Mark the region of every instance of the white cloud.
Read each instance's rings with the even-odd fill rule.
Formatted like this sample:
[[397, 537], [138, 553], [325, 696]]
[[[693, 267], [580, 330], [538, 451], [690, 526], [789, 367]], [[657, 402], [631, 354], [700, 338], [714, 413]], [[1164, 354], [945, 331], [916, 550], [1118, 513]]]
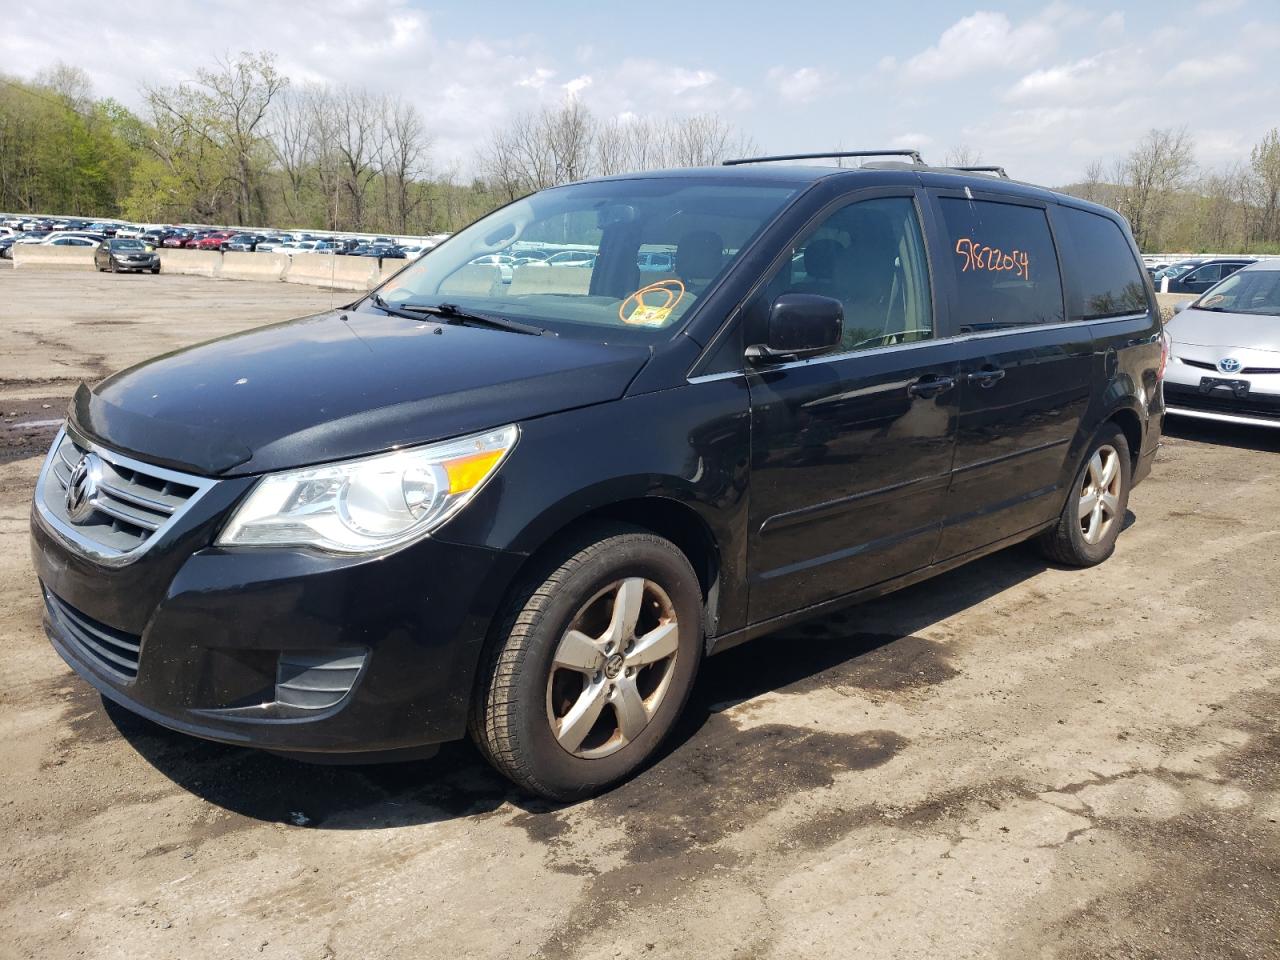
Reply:
[[1131, 50], [1112, 50], [1079, 60], [1038, 69], [1021, 77], [1004, 96], [1004, 101], [1037, 105], [1058, 104], [1081, 104], [1101, 100], [1113, 101], [1141, 87], [1146, 80], [1142, 61], [1134, 57]]
[[1237, 77], [1250, 71], [1251, 64], [1240, 55], [1227, 53], [1216, 56], [1182, 59], [1165, 76], [1166, 82], [1190, 85], [1201, 84], [1208, 81]]
[[535, 69], [528, 75], [516, 81], [516, 86], [534, 89], [542, 89], [551, 78], [555, 76], [555, 71], [547, 68], [540, 67]]
[[779, 97], [786, 101], [798, 103], [805, 103], [816, 99], [831, 88], [832, 80], [824, 71], [811, 67], [804, 67], [789, 71], [782, 67], [774, 67], [768, 71], [767, 80]]
[[[937, 43], [907, 59], [901, 66], [905, 77], [919, 83], [953, 79], [985, 70], [1004, 70], [1032, 65], [1056, 46], [1055, 23], [1065, 15], [1064, 8], [1053, 6], [1040, 16], [1015, 26], [1004, 13], [980, 11], [962, 18], [943, 32]], [[881, 61], [884, 68], [894, 69], [897, 65], [892, 57]]]
[[1125, 14], [1120, 11], [1114, 11], [1103, 18], [1098, 24], [1098, 32], [1108, 39], [1114, 39], [1115, 35], [1123, 33], [1125, 28], [1126, 22]]
[[585, 74], [572, 79], [562, 86], [569, 98], [576, 98], [579, 94], [593, 83], [593, 76]]

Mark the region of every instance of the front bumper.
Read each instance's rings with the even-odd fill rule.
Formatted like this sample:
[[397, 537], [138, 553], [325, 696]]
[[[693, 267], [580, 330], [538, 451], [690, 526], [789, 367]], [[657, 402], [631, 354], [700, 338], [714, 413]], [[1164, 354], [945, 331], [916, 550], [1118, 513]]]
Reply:
[[[1275, 354], [1225, 349], [1183, 348], [1184, 354], [1171, 357], [1164, 384], [1167, 412], [1172, 415], [1204, 420], [1274, 428], [1280, 427], [1280, 373], [1255, 373], [1254, 369], [1273, 369], [1277, 362]], [[1219, 355], [1229, 353], [1243, 357], [1243, 368], [1240, 373], [1225, 374], [1211, 367]], [[1216, 381], [1240, 381], [1248, 384], [1247, 394], [1239, 396], [1225, 385], [1203, 390], [1202, 381], [1207, 378]]]
[[[288, 753], [367, 754], [402, 751], [463, 737], [476, 666], [491, 618], [522, 559], [521, 555], [426, 539], [385, 557], [351, 559], [298, 550], [219, 549], [210, 545], [216, 523], [176, 534], [128, 565], [105, 567], [87, 558], [33, 509], [31, 526], [33, 563], [46, 596], [45, 628], [54, 647], [75, 671], [110, 699], [164, 726], [208, 739]], [[278, 685], [298, 676], [298, 663], [356, 665], [339, 678], [350, 688], [302, 707]], [[132, 668], [102, 655], [101, 648], [135, 658]]]

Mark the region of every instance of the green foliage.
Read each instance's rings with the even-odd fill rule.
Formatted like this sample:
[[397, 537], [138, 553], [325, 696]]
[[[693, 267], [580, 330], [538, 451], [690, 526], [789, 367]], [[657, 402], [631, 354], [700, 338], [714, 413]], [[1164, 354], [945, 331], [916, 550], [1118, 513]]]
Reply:
[[138, 153], [135, 139], [141, 121], [115, 102], [82, 100], [49, 86], [0, 77], [0, 209], [11, 211], [51, 211], [79, 215], [114, 215], [119, 212], [121, 199], [130, 182]]

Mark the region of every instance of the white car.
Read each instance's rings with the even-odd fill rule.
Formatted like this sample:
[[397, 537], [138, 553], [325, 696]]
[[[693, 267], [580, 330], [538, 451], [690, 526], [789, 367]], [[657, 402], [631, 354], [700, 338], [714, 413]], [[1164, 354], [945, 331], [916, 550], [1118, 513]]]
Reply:
[[34, 242], [44, 245], [85, 245], [80, 243], [68, 244], [61, 242], [68, 239], [86, 239], [91, 241], [90, 245], [97, 246], [104, 237], [100, 235], [81, 231], [55, 231], [37, 240], [31, 241], [16, 241], [20, 242]]
[[516, 259], [507, 255], [493, 254], [477, 257], [470, 261], [471, 265], [490, 266], [496, 266], [500, 271], [501, 283], [511, 283]]
[[1280, 428], [1280, 260], [1259, 262], [1239, 270], [1187, 305], [1179, 304], [1166, 329], [1172, 343], [1163, 387], [1168, 415]]
[[293, 241], [284, 243], [275, 247], [273, 252], [285, 254], [291, 256], [295, 254], [302, 253], [313, 252], [316, 246], [317, 241], [311, 240], [306, 241]]

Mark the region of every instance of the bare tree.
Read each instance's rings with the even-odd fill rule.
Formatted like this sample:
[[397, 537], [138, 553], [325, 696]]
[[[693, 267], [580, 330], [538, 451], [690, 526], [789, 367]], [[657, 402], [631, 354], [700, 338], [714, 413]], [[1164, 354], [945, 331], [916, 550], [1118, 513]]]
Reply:
[[45, 88], [63, 98], [67, 104], [80, 114], [87, 115], [92, 112], [93, 96], [92, 84], [88, 75], [82, 68], [59, 61], [52, 66], [39, 71], [35, 78], [35, 85]]
[[1185, 187], [1194, 169], [1193, 145], [1186, 129], [1151, 129], [1127, 156], [1116, 163], [1111, 177], [1119, 188], [1117, 209], [1128, 218], [1135, 238], [1142, 250], [1151, 249], [1158, 237], [1174, 194]]
[[281, 193], [287, 213], [292, 220], [299, 220], [303, 214], [303, 197], [314, 163], [313, 148], [316, 129], [312, 99], [324, 92], [316, 89], [293, 90], [286, 87], [275, 100], [270, 117], [269, 141], [274, 158], [284, 176]]
[[716, 165], [733, 156], [741, 156], [754, 152], [755, 144], [716, 114], [702, 114], [671, 120], [666, 130], [671, 148], [670, 158], [675, 166], [703, 166]]
[[422, 118], [415, 106], [396, 97], [385, 100], [382, 105], [381, 126], [378, 154], [388, 211], [388, 220], [401, 233], [408, 232], [408, 221], [415, 208], [421, 203], [421, 194], [414, 194], [413, 183], [426, 175], [427, 157], [430, 141]]
[[1251, 151], [1250, 163], [1257, 188], [1261, 233], [1264, 239], [1271, 242], [1280, 241], [1280, 129], [1272, 128]]
[[972, 166], [981, 164], [983, 159], [981, 152], [965, 144], [957, 144], [949, 149], [945, 155], [945, 166], [952, 167]]
[[336, 96], [336, 135], [335, 148], [339, 163], [339, 176], [343, 192], [350, 204], [350, 226], [357, 230], [364, 228], [366, 215], [365, 206], [368, 189], [378, 174], [375, 158], [379, 120], [383, 112], [383, 99], [364, 90], [344, 88]]

